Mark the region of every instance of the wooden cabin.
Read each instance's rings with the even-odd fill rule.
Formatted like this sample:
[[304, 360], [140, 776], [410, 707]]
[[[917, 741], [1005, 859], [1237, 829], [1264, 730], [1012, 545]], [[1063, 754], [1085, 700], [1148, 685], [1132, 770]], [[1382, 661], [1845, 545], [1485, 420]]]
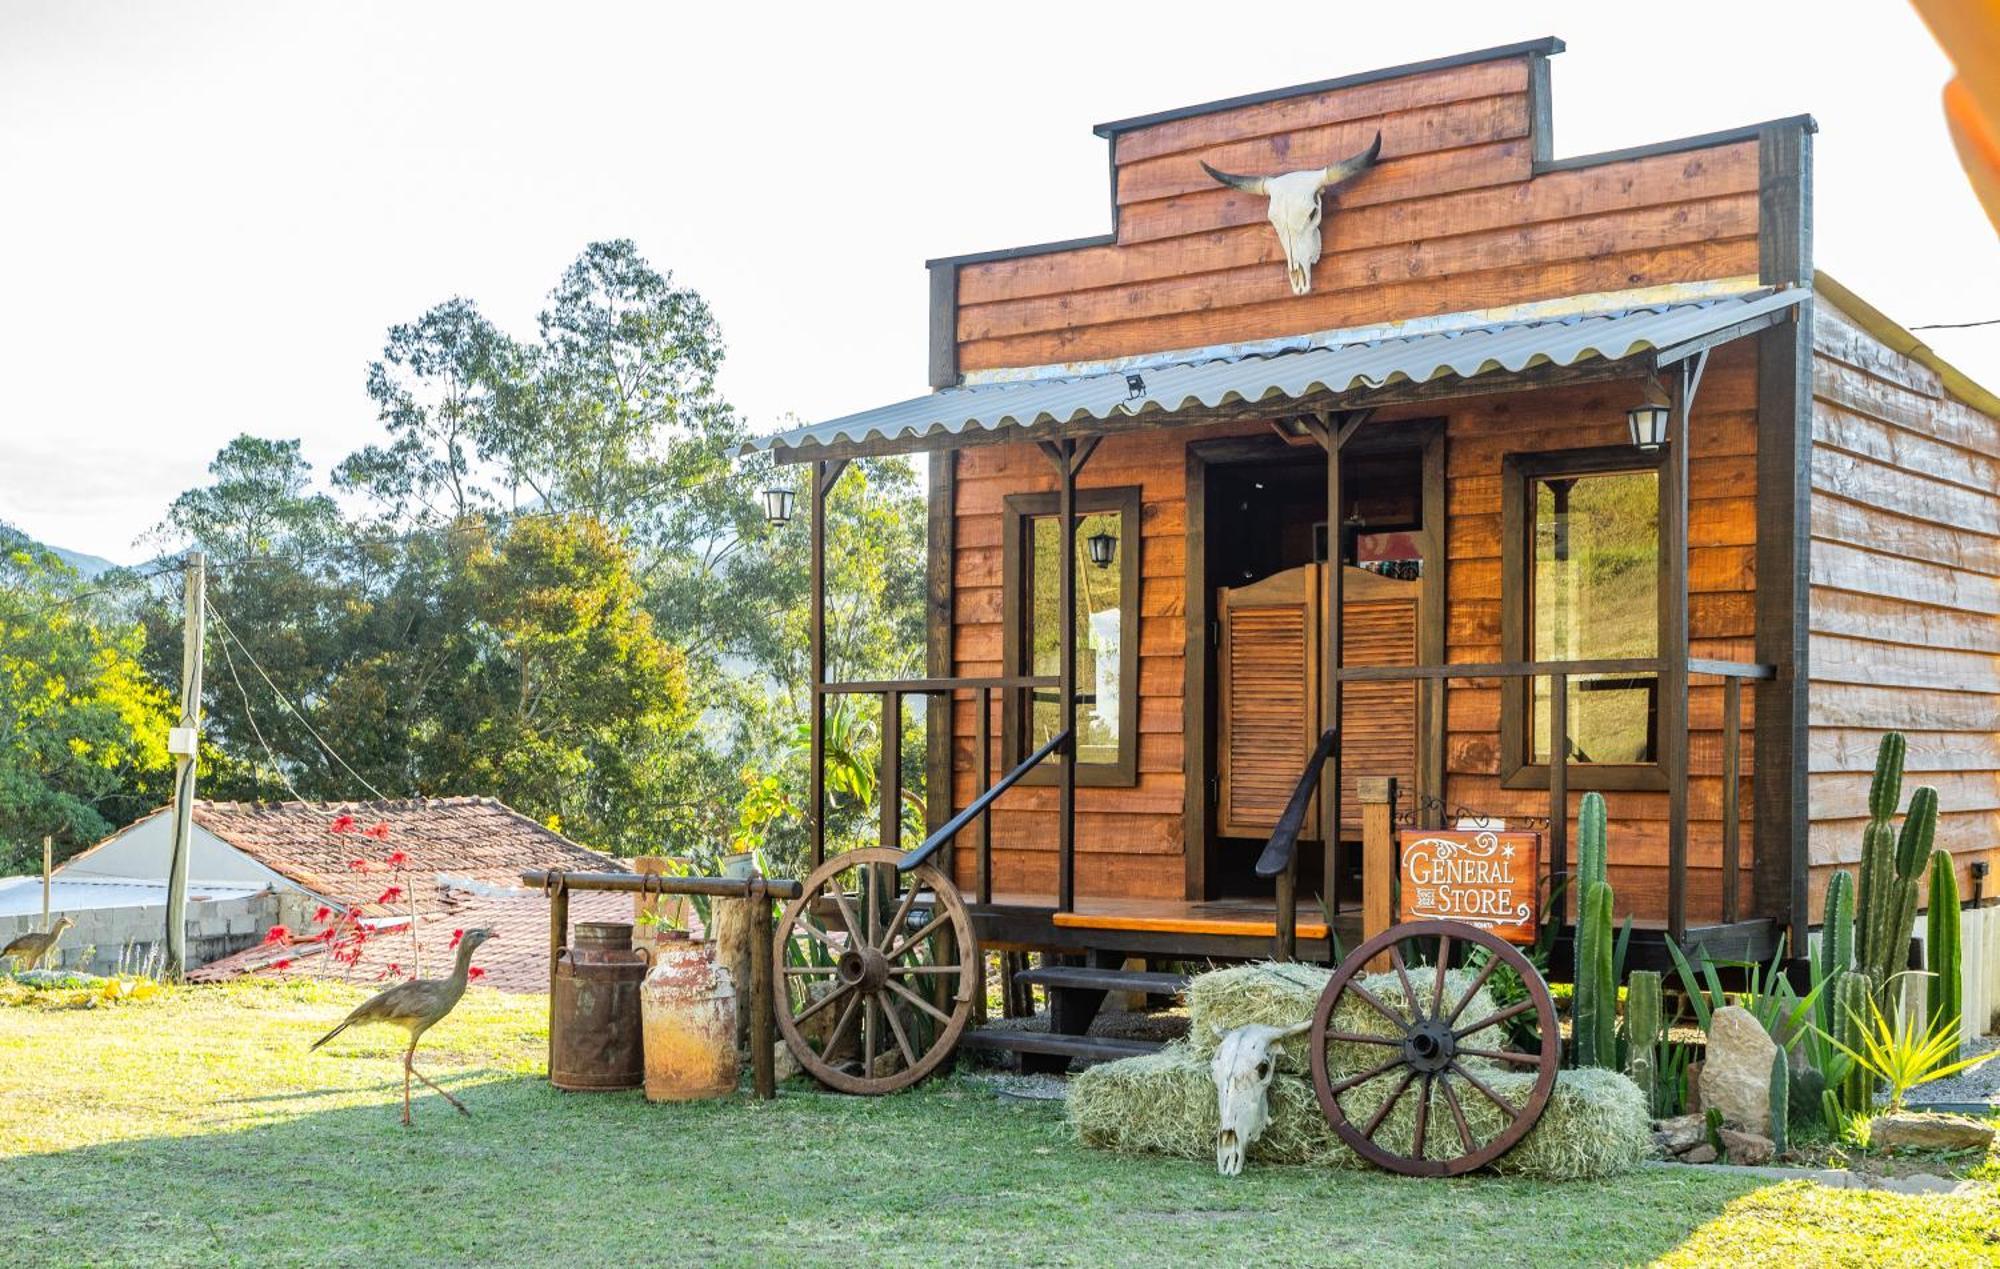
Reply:
[[[1811, 117], [1801, 116], [1594, 155], [1557, 157], [1546, 39], [1099, 124], [1111, 152], [1113, 226], [1101, 236], [930, 260], [930, 394], [772, 438], [778, 462], [813, 464], [815, 548], [823, 557], [820, 504], [848, 459], [925, 453], [930, 479], [929, 679], [821, 688], [883, 696], [897, 721], [909, 696], [930, 696], [930, 816], [986, 944], [1093, 956], [1328, 955], [1329, 923], [1351, 948], [1369, 911], [1385, 912], [1394, 857], [1369, 850], [1369, 835], [1479, 821], [1535, 830], [1545, 877], [1574, 867], [1578, 800], [1595, 789], [1609, 801], [1609, 873], [1640, 964], [1659, 957], [1665, 932], [1723, 955], [1768, 956], [1784, 931], [1799, 948], [1832, 869], [1856, 864], [1873, 750], [1885, 729], [1908, 731], [1910, 780], [1936, 784], [1969, 895], [2000, 837], [2000, 402], [1815, 267]], [[1206, 170], [1265, 176], [1326, 166], [1364, 151], [1379, 132], [1376, 163], [1324, 196], [1320, 249], [1298, 294], [1263, 192], [1222, 184]], [[948, 822], [1010, 774], [1010, 788], [960, 826]]]

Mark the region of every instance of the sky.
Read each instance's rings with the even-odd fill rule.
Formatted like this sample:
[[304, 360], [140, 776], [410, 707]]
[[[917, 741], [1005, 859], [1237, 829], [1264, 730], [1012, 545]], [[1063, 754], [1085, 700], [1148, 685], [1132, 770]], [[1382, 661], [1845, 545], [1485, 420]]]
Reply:
[[[1090, 125], [1115, 118], [1552, 34], [1569, 45], [1552, 63], [1557, 157], [1651, 142], [1806, 112], [1817, 116], [1816, 261], [1903, 324], [2000, 318], [2000, 244], [1963, 178], [1938, 109], [1949, 62], [1901, 0], [1631, 4], [1508, 3], [1252, 6], [1207, 3], [838, 5], [602, 3], [233, 3], [0, 0], [0, 517], [53, 544], [129, 562], [149, 554], [139, 540], [236, 434], [299, 438], [320, 475], [380, 433], [363, 377], [389, 326], [459, 294], [522, 336], [563, 268], [589, 240], [622, 236], [711, 301], [730, 348], [721, 387], [759, 433], [925, 392], [927, 257], [1102, 233], [1109, 227], [1105, 145]], [[2000, 389], [2000, 326], [1924, 336], [1971, 377]]]

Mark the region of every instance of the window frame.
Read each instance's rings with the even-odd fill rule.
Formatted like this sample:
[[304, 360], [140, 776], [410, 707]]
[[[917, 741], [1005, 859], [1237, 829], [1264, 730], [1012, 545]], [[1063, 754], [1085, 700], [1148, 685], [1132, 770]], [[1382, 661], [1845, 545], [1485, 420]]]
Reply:
[[[1668, 447], [1648, 452], [1630, 444], [1504, 455], [1502, 459], [1502, 659], [1519, 663], [1530, 662], [1528, 601], [1531, 591], [1533, 513], [1529, 493], [1535, 481], [1549, 477], [1599, 475], [1624, 471], [1654, 471], [1663, 497]], [[1529, 678], [1508, 675], [1501, 683], [1499, 782], [1507, 789], [1548, 789], [1550, 763], [1529, 761], [1528, 713], [1532, 699]], [[1651, 763], [1569, 763], [1567, 783], [1571, 790], [1664, 790], [1669, 786], [1661, 758], [1669, 741], [1664, 734], [1654, 736], [1655, 758]], [[1656, 657], [1663, 665], [1667, 658], [1668, 596], [1664, 517], [1656, 512], [1656, 545], [1659, 561]], [[1655, 712], [1656, 727], [1666, 711]]]
[[[1079, 786], [1132, 787], [1138, 783], [1139, 674], [1142, 496], [1138, 486], [1077, 489], [1074, 508], [1079, 517], [1115, 512], [1120, 521], [1120, 639], [1119, 668], [1121, 687], [1118, 759], [1111, 763], [1077, 762], [1074, 775]], [[1031, 576], [1026, 566], [1034, 521], [1058, 516], [1059, 493], [1009, 494], [1004, 500], [1002, 603], [1003, 675], [1028, 674], [1025, 658], [1030, 645], [1026, 626], [1032, 611], [1025, 588]], [[1002, 694], [1015, 699], [1003, 705], [1001, 763], [1009, 770], [1028, 755], [1023, 746], [1032, 701], [1030, 692]], [[1059, 770], [1047, 761], [1025, 775], [1021, 783], [1052, 784], [1059, 778]]]

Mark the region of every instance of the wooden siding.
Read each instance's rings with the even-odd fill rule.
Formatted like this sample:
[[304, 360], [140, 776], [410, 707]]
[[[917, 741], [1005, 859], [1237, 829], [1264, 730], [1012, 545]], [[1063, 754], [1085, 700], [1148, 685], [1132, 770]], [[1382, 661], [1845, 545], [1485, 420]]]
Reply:
[[1969, 865], [2000, 850], [2000, 422], [1949, 396], [1935, 371], [1885, 345], [1822, 298], [1815, 306], [1811, 480], [1809, 757], [1811, 906], [1818, 921], [1829, 876], [1858, 862], [1868, 780], [1881, 733], [1896, 728], [1909, 736], [1904, 798], [1917, 783], [1938, 787], [1941, 806], [1939, 842], [1959, 859], [1961, 894], [1970, 894]]
[[[1529, 60], [1526, 56], [1424, 73], [1162, 123], [1117, 135], [1113, 154], [1118, 237], [1114, 243], [961, 265], [955, 278], [957, 368], [968, 371], [1116, 358], [1646, 286], [1758, 273], [1758, 144], [1750, 140], [1536, 175]], [[1198, 164], [1251, 174], [1292, 170], [1345, 157], [1366, 146], [1378, 128], [1384, 138], [1379, 166], [1327, 201], [1322, 253], [1308, 297], [1293, 297], [1263, 197], [1218, 186]]]
[[[1633, 383], [1612, 384], [1472, 399], [1451, 411], [1447, 441], [1447, 648], [1453, 662], [1496, 662], [1503, 656], [1501, 577], [1502, 459], [1504, 455], [1627, 443], [1624, 410], [1637, 399]], [[1693, 656], [1751, 661], [1755, 614], [1755, 367], [1751, 347], [1743, 343], [1719, 349], [1707, 371], [1694, 412], [1690, 475], [1690, 626]], [[1548, 793], [1542, 789], [1503, 788], [1500, 775], [1500, 687], [1497, 681], [1453, 680], [1447, 697], [1446, 806], [1516, 818], [1548, 814]], [[1722, 689], [1718, 680], [1695, 676], [1690, 690], [1689, 923], [1721, 918]], [[1620, 916], [1664, 920], [1667, 890], [1667, 796], [1664, 792], [1606, 791], [1610, 825], [1609, 867]], [[1755, 706], [1754, 687], [1743, 693], [1741, 900], [1751, 912], [1750, 731]], [[1571, 792], [1571, 818], [1583, 794]]]

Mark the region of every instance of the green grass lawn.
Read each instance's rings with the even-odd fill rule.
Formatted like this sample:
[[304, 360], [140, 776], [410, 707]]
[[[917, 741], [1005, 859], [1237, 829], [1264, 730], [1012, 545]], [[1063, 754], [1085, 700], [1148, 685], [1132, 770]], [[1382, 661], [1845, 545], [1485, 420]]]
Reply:
[[1191, 1162], [1109, 1156], [1075, 1146], [1053, 1106], [1001, 1102], [977, 1084], [947, 1079], [902, 1096], [867, 1101], [787, 1086], [778, 1101], [653, 1106], [636, 1095], [561, 1095], [544, 1083], [545, 1001], [475, 990], [425, 1046], [430, 1071], [473, 1109], [464, 1119], [433, 1095], [421, 1097], [413, 1131], [398, 1126], [397, 1032], [346, 1034], [318, 1054], [306, 1049], [361, 993], [315, 983], [193, 989], [92, 1011], [0, 1006], [0, 1260], [10, 1264], [399, 1264], [974, 1263], [1475, 1264], [1641, 1263], [1990, 1264], [2000, 1255], [2000, 1199], [1860, 1196], [1697, 1171], [1650, 1170], [1604, 1183], [1563, 1185], [1477, 1178], [1448, 1181], [1257, 1166], [1233, 1181]]

